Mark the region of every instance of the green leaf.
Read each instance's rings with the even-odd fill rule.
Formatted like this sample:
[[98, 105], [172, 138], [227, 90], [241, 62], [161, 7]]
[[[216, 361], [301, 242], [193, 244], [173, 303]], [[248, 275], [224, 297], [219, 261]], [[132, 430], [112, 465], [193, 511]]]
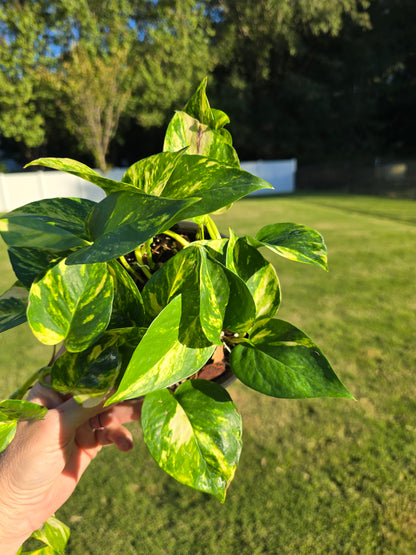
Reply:
[[207, 126], [214, 128], [215, 124], [215, 119], [210, 106], [206, 92], [207, 78], [205, 77], [200, 84], [198, 88], [189, 100], [183, 109], [183, 111]]
[[223, 328], [223, 324], [225, 312], [229, 297], [229, 284], [225, 272], [222, 270], [221, 265], [210, 259], [207, 255], [205, 249], [199, 246], [200, 259], [199, 274], [200, 296], [200, 320], [202, 328], [207, 338], [213, 343], [221, 346], [221, 332]]
[[51, 345], [64, 341], [68, 352], [78, 352], [84, 350], [96, 340], [106, 328], [110, 320], [114, 292], [112, 279], [105, 264], [96, 264], [67, 266], [64, 259], [46, 273], [42, 279], [32, 285], [29, 295], [29, 304], [27, 315], [30, 326], [35, 336], [44, 344]]
[[26, 313], [28, 301], [28, 291], [20, 282], [16, 282], [12, 287], [0, 296], [0, 333], [17, 326], [25, 322], [27, 318]]
[[31, 247], [9, 247], [8, 252], [10, 261], [16, 276], [23, 285], [29, 289], [34, 280], [46, 271], [50, 267], [57, 263], [68, 251], [58, 252], [54, 252], [47, 249], [42, 249]]
[[55, 361], [51, 371], [51, 386], [56, 390], [64, 394], [71, 393], [76, 400], [81, 403], [89, 399], [89, 407], [101, 401], [103, 397], [111, 391], [121, 368], [121, 357], [116, 345], [117, 337], [110, 334], [104, 334], [96, 343], [80, 353], [74, 353], [66, 352]]
[[0, 452], [2, 452], [11, 442], [14, 438], [17, 428], [17, 421], [15, 420], [5, 422], [0, 422]]
[[158, 233], [168, 228], [182, 219], [181, 212], [198, 199], [174, 200], [147, 195], [138, 191], [112, 193], [97, 205], [92, 212], [88, 223], [89, 231], [94, 241], [92, 245], [76, 251], [68, 257], [67, 263], [71, 264], [104, 262], [128, 253]]
[[31, 203], [10, 212], [0, 219], [0, 232], [7, 245], [15, 247], [34, 247], [61, 251], [84, 245], [88, 239], [85, 228], [85, 220], [95, 203], [85, 199], [56, 198], [52, 199], [45, 199]]
[[246, 385], [262, 393], [280, 398], [346, 397], [353, 398], [337, 377], [328, 361], [321, 351], [311, 339], [301, 331], [292, 325], [281, 320], [270, 320], [261, 328], [257, 328], [250, 338], [250, 344], [239, 344], [232, 350], [230, 361], [231, 367], [236, 376]]
[[130, 167], [123, 176], [122, 181], [130, 184], [142, 192], [151, 195], [159, 196], [165, 186], [177, 164], [180, 157], [184, 154], [186, 149], [175, 149], [180, 152], [165, 152], [148, 157], [137, 162]]
[[272, 187], [267, 182], [245, 171], [201, 156], [184, 154], [180, 160], [163, 191], [163, 196], [169, 198], [178, 198], [200, 197], [201, 199], [190, 206], [182, 213], [182, 220], [214, 212], [221, 208], [230, 204], [256, 190]]
[[280, 305], [281, 297], [279, 280], [273, 265], [262, 256], [257, 249], [249, 245], [244, 238], [237, 238], [230, 229], [230, 239], [227, 250], [227, 267], [238, 275], [245, 283], [253, 298], [256, 308], [256, 321], [268, 319], [274, 317]]
[[123, 190], [128, 190], [132, 187], [129, 184], [115, 181], [108, 178], [103, 177], [94, 170], [82, 163], [68, 158], [57, 158], [49, 157], [47, 158], [40, 158], [33, 161], [26, 165], [25, 167], [40, 165], [53, 169], [66, 172], [81, 178], [98, 186], [104, 190], [108, 194]]
[[229, 331], [243, 335], [249, 331], [254, 321], [256, 313], [256, 306], [253, 298], [247, 286], [240, 277], [228, 269], [224, 269], [229, 285], [230, 294], [224, 318], [223, 329]]
[[182, 299], [180, 294], [168, 304], [151, 324], [134, 353], [123, 377], [116, 393], [108, 400], [106, 404], [133, 398], [141, 396], [156, 390], [168, 387], [190, 376], [199, 370], [208, 360], [215, 349], [215, 345], [203, 348], [190, 348], [180, 342], [179, 337], [179, 331], [182, 314]]
[[144, 439], [151, 454], [161, 468], [180, 482], [197, 490], [212, 494], [224, 503], [227, 488], [233, 477], [238, 463], [242, 445], [242, 424], [240, 415], [227, 392], [220, 386], [214, 383], [202, 380], [189, 380], [178, 387], [174, 394], [166, 390], [158, 391], [146, 396], [143, 404], [141, 420]]
[[70, 529], [62, 522], [52, 515], [38, 530], [33, 533], [31, 537], [41, 541], [53, 549], [56, 554], [64, 554], [66, 545], [67, 545], [70, 535]]
[[6, 422], [22, 420], [31, 421], [42, 419], [47, 412], [46, 408], [40, 405], [31, 402], [13, 399], [8, 399], [0, 402], [0, 422]]
[[323, 238], [320, 233], [315, 230], [299, 224], [289, 223], [278, 223], [263, 227], [256, 235], [255, 239], [248, 237], [249, 242], [256, 247], [263, 246], [267, 247], [276, 253], [288, 259], [305, 263], [316, 265], [327, 270], [327, 250]]
[[51, 386], [56, 390], [64, 394], [71, 393], [77, 401], [87, 406], [93, 406], [100, 402], [112, 390], [120, 375], [126, 368], [135, 349], [146, 331], [145, 328], [134, 327], [126, 328], [126, 327], [105, 332], [92, 346], [79, 353], [72, 353], [66, 352], [57, 359], [51, 369]]
[[225, 130], [221, 129], [226, 125], [230, 123], [230, 119], [228, 115], [221, 110], [215, 109], [211, 109], [211, 112], [214, 119], [214, 128], [218, 130], [225, 131]]
[[204, 247], [197, 245], [192, 245], [174, 255], [147, 283], [142, 292], [149, 319], [153, 318], [176, 296], [181, 294], [183, 310], [180, 327], [180, 341], [188, 346], [197, 347], [203, 347], [214, 343], [220, 345], [221, 340], [220, 336], [226, 307], [229, 295], [229, 287], [227, 278], [220, 264], [209, 258]]
[[224, 135], [220, 132], [205, 125], [198, 120], [183, 112], [176, 112], [170, 122], [165, 136], [165, 140], [163, 150], [172, 152], [179, 151], [185, 147], [188, 147], [187, 154], [201, 155], [238, 168], [240, 167], [238, 156], [235, 150], [229, 142], [229, 137]]
[[111, 328], [135, 326], [140, 326], [144, 324], [144, 306], [142, 297], [134, 281], [118, 261], [113, 260], [108, 263], [111, 275], [113, 276], [114, 288], [114, 298], [112, 312], [109, 327]]
[[21, 420], [32, 421], [42, 419], [47, 412], [46, 408], [31, 402], [13, 399], [9, 399], [0, 402], [0, 452], [4, 450], [11, 442], [15, 435], [18, 421]]

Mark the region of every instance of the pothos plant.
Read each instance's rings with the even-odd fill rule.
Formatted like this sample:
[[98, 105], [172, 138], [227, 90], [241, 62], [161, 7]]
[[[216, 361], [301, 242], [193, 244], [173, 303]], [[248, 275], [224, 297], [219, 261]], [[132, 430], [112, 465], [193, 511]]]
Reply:
[[[205, 79], [183, 109], [175, 113], [167, 129], [162, 153], [140, 160], [128, 168], [120, 182], [108, 179], [83, 164], [70, 159], [42, 158], [29, 163], [69, 172], [102, 188], [107, 196], [100, 202], [77, 198], [52, 198], [29, 203], [0, 218], [0, 233], [6, 244], [17, 282], [0, 298], [0, 332], [27, 322], [37, 339], [48, 346], [64, 345], [66, 351], [51, 364], [35, 372], [9, 399], [0, 402], [0, 446], [3, 450], [13, 438], [18, 420], [42, 418], [46, 410], [24, 400], [30, 386], [39, 379], [61, 393], [70, 394], [81, 404], [109, 404], [144, 396], [141, 421], [144, 440], [150, 453], [162, 469], [182, 483], [225, 500], [227, 487], [234, 476], [241, 451], [242, 419], [228, 392], [217, 383], [197, 377], [221, 353], [235, 377], [253, 390], [278, 398], [351, 397], [316, 344], [304, 333], [289, 323], [275, 317], [281, 301], [279, 280], [272, 264], [262, 254], [263, 247], [289, 259], [327, 269], [327, 255], [323, 237], [316, 231], [296, 223], [272, 223], [261, 228], [256, 235], [237, 236], [231, 228], [223, 238], [210, 216], [252, 192], [272, 186], [242, 169], [229, 132], [224, 127], [230, 120], [224, 112], [209, 107]], [[182, 229], [182, 221], [193, 222], [194, 229]]]

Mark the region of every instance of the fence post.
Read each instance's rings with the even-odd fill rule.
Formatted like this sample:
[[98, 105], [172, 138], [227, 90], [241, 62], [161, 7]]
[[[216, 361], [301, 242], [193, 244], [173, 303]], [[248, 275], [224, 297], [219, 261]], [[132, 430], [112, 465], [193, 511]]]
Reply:
[[6, 178], [4, 173], [0, 173], [0, 213], [3, 212], [7, 212], [9, 208], [8, 198], [7, 193], [7, 189]]

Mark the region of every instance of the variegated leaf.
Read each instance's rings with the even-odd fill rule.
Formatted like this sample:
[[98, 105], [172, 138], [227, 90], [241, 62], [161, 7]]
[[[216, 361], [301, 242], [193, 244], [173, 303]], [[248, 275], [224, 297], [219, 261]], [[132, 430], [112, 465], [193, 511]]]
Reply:
[[238, 238], [230, 230], [230, 238], [227, 250], [227, 267], [238, 275], [244, 282], [248, 288], [253, 298], [256, 308], [256, 322], [268, 319], [274, 317], [280, 305], [281, 297], [279, 280], [273, 265], [262, 256], [257, 249], [249, 245], [244, 238]]
[[214, 119], [214, 128], [222, 131], [222, 128], [226, 125], [230, 123], [230, 119], [228, 115], [221, 110], [212, 108], [211, 111], [212, 115]]
[[66, 545], [67, 545], [70, 535], [70, 528], [54, 516], [52, 516], [37, 530], [31, 535], [31, 537], [41, 541], [52, 549], [54, 554], [64, 554]]
[[0, 402], [0, 422], [5, 422], [23, 420], [30, 421], [42, 419], [48, 410], [44, 407], [34, 403], [26, 401], [13, 399], [8, 399]]
[[346, 397], [353, 398], [337, 377], [330, 364], [321, 351], [312, 340], [301, 331], [289, 323], [277, 319], [266, 322], [263, 327], [259, 327], [250, 337], [250, 343], [237, 345], [232, 351], [230, 361], [231, 367], [235, 375], [246, 385], [262, 393], [280, 398]]
[[289, 223], [279, 223], [266, 226], [260, 229], [255, 238], [248, 237], [249, 242], [256, 247], [264, 246], [270, 249], [274, 252], [288, 259], [318, 266], [327, 270], [327, 249], [323, 238], [321, 234], [315, 230], [299, 224]]
[[182, 220], [214, 212], [221, 208], [230, 204], [256, 190], [272, 187], [267, 182], [243, 170], [201, 156], [184, 154], [179, 161], [172, 175], [162, 193], [165, 198], [178, 198], [201, 197], [199, 201], [188, 207], [182, 214]]
[[134, 281], [118, 261], [113, 260], [108, 263], [111, 275], [113, 276], [114, 286], [114, 298], [112, 312], [109, 327], [114, 328], [144, 325], [144, 306], [142, 297]]
[[64, 394], [71, 393], [77, 401], [87, 406], [92, 406], [100, 402], [113, 388], [115, 383], [122, 368], [126, 368], [133, 352], [145, 332], [144, 328], [124, 328], [117, 330], [112, 330], [103, 334], [94, 345], [79, 353], [72, 353], [66, 352], [57, 359], [51, 368], [51, 386], [56, 390]]
[[224, 318], [223, 329], [229, 331], [242, 335], [246, 334], [251, 328], [255, 318], [256, 312], [256, 306], [253, 298], [247, 286], [241, 278], [236, 274], [228, 269], [224, 268], [225, 274], [228, 280], [230, 293], [228, 302]]
[[187, 153], [190, 154], [201, 155], [238, 168], [240, 164], [238, 156], [234, 148], [229, 143], [228, 136], [224, 136], [221, 132], [214, 129], [202, 123], [198, 120], [184, 112], [176, 112], [170, 122], [167, 130], [163, 150], [171, 152], [179, 151], [188, 146]]
[[204, 124], [212, 128], [215, 128], [215, 118], [212, 112], [206, 92], [207, 82], [207, 78], [205, 77], [200, 84], [195, 92], [184, 106], [183, 111]]
[[197, 199], [175, 200], [147, 195], [136, 190], [129, 192], [122, 192], [111, 194], [98, 204], [92, 212], [88, 224], [89, 230], [94, 243], [71, 254], [67, 260], [68, 264], [88, 264], [107, 261], [130, 252], [159, 232], [164, 230], [182, 219], [182, 211], [195, 202]]
[[72, 353], [66, 352], [57, 360], [53, 366], [51, 374], [51, 384], [54, 389], [64, 394], [71, 393], [74, 398], [80, 403], [85, 403], [90, 407], [100, 402], [112, 389], [121, 367], [121, 360], [116, 346], [106, 346], [99, 343], [80, 353]]
[[138, 397], [154, 391], [168, 387], [190, 376], [199, 370], [207, 361], [215, 349], [215, 345], [203, 348], [190, 348], [180, 342], [179, 335], [180, 324], [182, 315], [182, 299], [180, 295], [172, 300], [162, 311], [150, 326], [136, 349], [126, 370], [116, 393], [108, 400], [106, 404]]
[[45, 199], [31, 203], [10, 212], [0, 219], [0, 232], [7, 245], [17, 247], [32, 247], [62, 251], [84, 245], [87, 241], [85, 221], [94, 203], [85, 199], [55, 198], [53, 199]]
[[47, 158], [40, 158], [33, 161], [26, 165], [25, 167], [40, 165], [53, 169], [66, 172], [81, 178], [98, 186], [104, 190], [108, 194], [123, 190], [131, 190], [131, 184], [119, 182], [108, 178], [103, 177], [94, 170], [82, 163], [72, 159], [66, 158], [57, 158], [49, 157]]
[[221, 344], [220, 336], [226, 307], [229, 295], [229, 287], [227, 278], [220, 264], [209, 258], [204, 247], [198, 244], [189, 246], [178, 253], [167, 262], [147, 283], [142, 292], [149, 319], [153, 319], [175, 296], [182, 294], [182, 300], [183, 312], [181, 321], [179, 338], [181, 342], [191, 347], [204, 347], [213, 343]]
[[157, 391], [145, 397], [141, 417], [144, 439], [151, 454], [161, 468], [180, 482], [200, 491], [212, 494], [224, 503], [227, 488], [233, 477], [238, 463], [242, 445], [241, 439], [242, 431], [241, 418], [228, 393], [220, 386], [214, 383], [202, 380], [189, 380], [181, 385], [173, 394], [166, 390]]
[[11, 442], [15, 435], [18, 420], [26, 420], [30, 421], [42, 419], [45, 415], [48, 409], [37, 404], [25, 401], [13, 399], [9, 399], [0, 402], [0, 452], [4, 450]]
[[52, 265], [58, 261], [60, 257], [64, 257], [62, 253], [54, 252], [48, 249], [42, 249], [31, 247], [9, 247], [8, 252], [10, 261], [16, 276], [25, 287], [29, 288], [33, 282], [39, 275], [43, 273]]
[[12, 420], [14, 421], [2, 422], [0, 420], [0, 452], [2, 452], [11, 442], [13, 440], [16, 433], [17, 425], [17, 420]]
[[64, 340], [67, 351], [78, 352], [84, 350], [96, 340], [106, 328], [110, 320], [114, 292], [112, 279], [105, 264], [96, 264], [67, 266], [65, 259], [48, 271], [42, 279], [32, 284], [29, 295], [29, 304], [27, 314], [29, 323], [34, 334], [42, 343], [52, 346]]
[[0, 296], [0, 333], [17, 326], [25, 322], [27, 318], [26, 313], [28, 301], [28, 291], [20, 282], [16, 282], [12, 287]]
[[151, 195], [159, 196], [163, 190], [173, 171], [180, 157], [184, 154], [186, 149], [178, 149], [179, 152], [165, 152], [148, 157], [137, 162], [130, 167], [123, 176], [122, 181], [130, 184], [141, 192]]

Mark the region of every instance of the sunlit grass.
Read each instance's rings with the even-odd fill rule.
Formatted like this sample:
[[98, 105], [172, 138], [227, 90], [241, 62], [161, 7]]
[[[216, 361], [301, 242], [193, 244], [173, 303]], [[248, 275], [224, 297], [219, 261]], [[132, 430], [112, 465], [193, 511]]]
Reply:
[[[262, 396], [237, 383], [229, 390], [242, 414], [244, 426], [244, 446], [240, 464], [224, 505], [212, 498], [180, 485], [163, 473], [151, 459], [142, 442], [140, 430], [135, 431], [136, 447], [130, 454], [120, 454], [112, 447], [105, 450], [88, 470], [77, 491], [57, 515], [72, 527], [69, 554], [217, 554], [404, 553], [414, 553], [416, 532], [416, 394], [413, 376], [416, 365], [415, 329], [416, 325], [415, 247], [416, 243], [416, 203], [356, 196], [301, 196], [242, 201], [216, 220], [224, 234], [230, 225], [237, 233], [254, 233], [265, 224], [280, 221], [303, 223], [322, 231], [329, 250], [329, 272], [270, 255], [278, 270], [284, 297], [279, 315], [307, 332], [327, 355], [344, 384], [350, 389], [358, 401], [338, 400], [285, 401]], [[21, 326], [0, 336], [0, 392], [4, 397], [12, 391], [22, 377], [47, 361], [50, 350], [39, 346]], [[4, 249], [0, 255], [0, 285], [4, 291], [13, 281]]]

